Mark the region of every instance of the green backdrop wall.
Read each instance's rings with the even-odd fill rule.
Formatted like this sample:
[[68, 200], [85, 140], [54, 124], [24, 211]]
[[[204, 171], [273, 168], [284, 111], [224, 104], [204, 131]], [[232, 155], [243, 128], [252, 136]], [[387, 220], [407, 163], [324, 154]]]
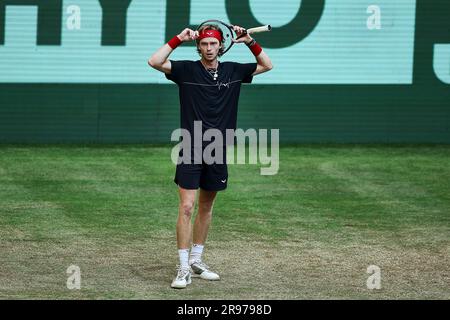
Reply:
[[[204, 19], [217, 18], [246, 26], [274, 22], [273, 33], [256, 36], [273, 59], [275, 68], [270, 73], [256, 77], [253, 84], [243, 86], [240, 101], [238, 127], [243, 128], [279, 128], [281, 142], [421, 142], [450, 143], [450, 2], [442, 0], [305, 1], [277, 1], [277, 6], [269, 1], [219, 1], [212, 4], [202, 1], [148, 1], [138, 0], [94, 1], [80, 0], [76, 1], [0, 0], [0, 142], [127, 142], [170, 143], [170, 134], [179, 124], [179, 111], [177, 87], [164, 79], [162, 75], [147, 66], [146, 59], [165, 41], [185, 26], [194, 25]], [[242, 47], [235, 47], [223, 60], [252, 61], [252, 56]], [[173, 59], [196, 59], [194, 48], [186, 45], [175, 52]]]

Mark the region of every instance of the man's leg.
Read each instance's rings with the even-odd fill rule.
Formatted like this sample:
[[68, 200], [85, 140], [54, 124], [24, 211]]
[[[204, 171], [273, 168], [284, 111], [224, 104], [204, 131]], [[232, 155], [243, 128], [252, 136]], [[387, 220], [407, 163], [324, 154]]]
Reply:
[[177, 241], [178, 249], [189, 249], [191, 238], [191, 219], [194, 207], [196, 194], [197, 190], [190, 190], [179, 187], [179, 195], [180, 199], [179, 206], [179, 213], [178, 217], [176, 231], [177, 229]]
[[196, 194], [196, 190], [190, 190], [179, 187], [179, 195], [180, 199], [179, 206], [179, 211], [176, 229], [177, 233], [177, 243], [180, 262], [180, 266], [178, 270], [177, 276], [173, 281], [171, 285], [172, 288], [184, 288], [191, 283], [190, 274], [190, 268], [188, 263], [189, 255], [189, 249], [191, 237], [191, 219], [195, 201]]
[[198, 213], [195, 219], [193, 235], [193, 245], [189, 259], [189, 263], [194, 273], [200, 275], [201, 278], [208, 280], [218, 280], [220, 279], [219, 275], [209, 270], [208, 266], [201, 261], [201, 255], [203, 251], [203, 247], [206, 241], [207, 236], [212, 217], [213, 206], [217, 191], [208, 191], [201, 189], [200, 191], [198, 205]]
[[204, 245], [206, 240], [210, 224], [211, 223], [213, 206], [217, 191], [208, 191], [200, 189], [198, 204], [198, 213], [195, 219], [194, 225], [193, 236], [193, 243], [195, 244]]

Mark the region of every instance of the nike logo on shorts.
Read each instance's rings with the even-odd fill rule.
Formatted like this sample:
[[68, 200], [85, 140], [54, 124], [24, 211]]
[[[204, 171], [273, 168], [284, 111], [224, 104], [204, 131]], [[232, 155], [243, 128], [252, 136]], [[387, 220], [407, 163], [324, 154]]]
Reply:
[[222, 183], [224, 183], [228, 180], [226, 178], [225, 180], [221, 180]]

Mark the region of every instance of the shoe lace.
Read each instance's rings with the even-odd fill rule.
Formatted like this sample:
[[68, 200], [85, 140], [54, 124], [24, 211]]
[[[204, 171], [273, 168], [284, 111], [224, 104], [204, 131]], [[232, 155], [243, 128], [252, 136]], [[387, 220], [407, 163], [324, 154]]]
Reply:
[[190, 272], [189, 268], [183, 267], [179, 265], [177, 267], [177, 279], [180, 280], [184, 279]]
[[209, 266], [204, 263], [204, 262], [200, 260], [196, 260], [194, 263], [195, 264], [204, 269], [205, 269], [209, 270]]

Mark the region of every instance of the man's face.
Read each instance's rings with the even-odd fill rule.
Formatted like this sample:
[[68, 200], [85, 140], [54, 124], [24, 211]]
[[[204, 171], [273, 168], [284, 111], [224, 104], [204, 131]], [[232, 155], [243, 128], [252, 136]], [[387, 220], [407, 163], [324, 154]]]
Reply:
[[199, 41], [198, 47], [200, 51], [203, 58], [208, 61], [214, 61], [217, 57], [220, 49], [220, 45], [219, 40], [213, 37], [209, 37], [203, 39]]

